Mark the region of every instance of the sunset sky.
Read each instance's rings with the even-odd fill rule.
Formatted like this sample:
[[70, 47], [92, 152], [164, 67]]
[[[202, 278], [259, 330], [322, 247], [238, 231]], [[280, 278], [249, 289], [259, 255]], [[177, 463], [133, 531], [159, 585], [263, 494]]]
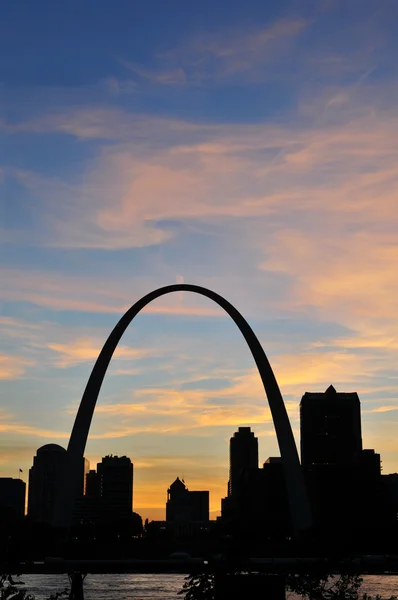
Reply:
[[[361, 401], [364, 446], [382, 454], [383, 473], [398, 472], [398, 5], [397, 0], [201, 0], [197, 3], [180, 0], [67, 0], [3, 0], [0, 27], [0, 219], [2, 243], [0, 265], [0, 476], [26, 477], [37, 447], [52, 442], [66, 446], [78, 405], [96, 357], [109, 332], [126, 309], [148, 291], [180, 281], [205, 286], [225, 296], [246, 317], [260, 339], [276, 375], [299, 444], [298, 402], [305, 391], [323, 391], [332, 383], [338, 391], [357, 391]], [[279, 453], [267, 402], [249, 352], [236, 326], [217, 306], [199, 296], [181, 292], [155, 301], [131, 324], [111, 364], [100, 395], [86, 450], [92, 469], [104, 454], [127, 454], [135, 464], [134, 509], [145, 518], [163, 518], [167, 487], [179, 475], [191, 489], [209, 489], [213, 516], [228, 485], [228, 440], [239, 425], [251, 426], [259, 438], [260, 462]]]

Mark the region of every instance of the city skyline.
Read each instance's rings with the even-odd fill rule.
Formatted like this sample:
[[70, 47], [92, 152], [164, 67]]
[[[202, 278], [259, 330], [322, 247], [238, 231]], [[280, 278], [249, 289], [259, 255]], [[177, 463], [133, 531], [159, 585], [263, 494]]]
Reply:
[[[397, 415], [398, 407], [398, 279], [395, 272], [398, 258], [396, 108], [398, 43], [393, 26], [398, 6], [388, 0], [345, 3], [337, 0], [269, 3], [206, 2], [190, 7], [179, 1], [170, 8], [157, 0], [137, 6], [121, 0], [117, 12], [103, 1], [54, 9], [43, 0], [18, 6], [7, 0], [2, 21], [7, 35], [0, 36], [2, 78], [0, 120], [4, 151], [0, 160], [0, 225], [1, 229], [0, 290], [0, 476], [26, 478], [37, 448], [54, 443], [65, 447], [93, 363], [110, 330], [129, 306], [156, 287], [184, 282], [209, 287], [232, 302], [254, 328], [276, 374], [299, 448], [299, 403], [304, 392], [322, 392], [332, 385], [340, 392], [358, 392], [362, 407], [362, 435], [365, 446], [381, 452], [384, 474], [398, 471]], [[154, 519], [163, 514], [165, 491], [177, 475], [189, 478], [191, 489], [209, 489], [213, 517], [226, 493], [229, 436], [238, 426], [251, 427], [260, 441], [260, 462], [279, 454], [270, 412], [252, 358], [233, 323], [212, 302], [184, 293], [153, 302], [136, 320], [121, 341], [100, 394], [85, 455], [93, 466], [109, 453], [130, 456], [135, 466], [134, 501], [137, 512]]]
[[[372, 473], [373, 467], [381, 475], [383, 470], [381, 456], [373, 449], [363, 449], [361, 434], [361, 411], [360, 400], [357, 393], [338, 392], [332, 384], [323, 392], [305, 392], [300, 401], [300, 463], [304, 472], [309, 468], [322, 466], [351, 468], [352, 464], [358, 465], [363, 464], [365, 469]], [[283, 465], [282, 457], [269, 457], [264, 461], [259, 458], [257, 433], [246, 426], [239, 426], [229, 439], [229, 467], [226, 481], [227, 497], [221, 498], [219, 508], [211, 511], [209, 500], [210, 492], [194, 492], [199, 494], [206, 493], [209, 518], [214, 519], [224, 515], [227, 520], [239, 494], [240, 479], [243, 473], [259, 472], [259, 462], [263, 462], [263, 468], [267, 465]], [[110, 503], [115, 483], [115, 498], [118, 498], [120, 484], [117, 477], [130, 479], [130, 485], [122, 484], [125, 506], [128, 495], [127, 505], [136, 512], [133, 507], [134, 487], [134, 463], [131, 457], [119, 456], [110, 453], [97, 463], [97, 472], [84, 456], [80, 466], [80, 477], [76, 481], [78, 488], [78, 499], [86, 495], [86, 488], [89, 484], [87, 476], [96, 477], [91, 483], [92, 490], [86, 496], [109, 495]], [[38, 449], [29, 472], [29, 484], [26, 488], [26, 500], [27, 514], [34, 518], [34, 510], [29, 509], [32, 503], [31, 498], [33, 494], [43, 495], [42, 485], [33, 486], [34, 482], [32, 476], [38, 457], [47, 458], [47, 476], [47, 490], [40, 502], [51, 521], [56, 513], [52, 512], [56, 505], [55, 498], [54, 460], [58, 461], [63, 458], [65, 450], [59, 445], [49, 444]], [[104, 488], [104, 481], [100, 487], [105, 489], [99, 493], [99, 483], [104, 465], [117, 467], [114, 480], [111, 469], [109, 482]], [[139, 515], [143, 520], [164, 521], [168, 503], [153, 513]], [[171, 488], [177, 483], [185, 488], [184, 476], [177, 475]], [[49, 492], [51, 498], [48, 506], [44, 498]], [[13, 479], [14, 483], [20, 481], [22, 472], [19, 468], [19, 479]], [[167, 499], [170, 500], [170, 489], [167, 489]], [[334, 476], [329, 474], [326, 485], [330, 484], [329, 478]], [[63, 460], [59, 472], [64, 471]], [[111, 511], [119, 514], [121, 510]], [[309, 489], [306, 481], [307, 494]], [[0, 473], [0, 479], [5, 477]], [[121, 467], [124, 474], [119, 472]], [[397, 478], [396, 472], [392, 477]]]

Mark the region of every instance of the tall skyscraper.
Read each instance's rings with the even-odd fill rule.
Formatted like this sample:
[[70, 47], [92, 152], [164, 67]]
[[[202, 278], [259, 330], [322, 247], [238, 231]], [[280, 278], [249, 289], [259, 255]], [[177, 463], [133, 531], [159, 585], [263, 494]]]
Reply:
[[254, 435], [250, 427], [239, 427], [230, 440], [230, 454], [229, 471], [228, 496], [233, 496], [239, 491], [239, 480], [243, 472], [247, 469], [258, 469], [258, 440]]
[[364, 536], [370, 539], [379, 529], [383, 521], [382, 495], [383, 496], [380, 455], [373, 450], [362, 448], [360, 402], [357, 393], [340, 393], [331, 385], [324, 393], [305, 393], [300, 403], [301, 431], [301, 459], [312, 508], [315, 525], [320, 528], [323, 536]]
[[62, 447], [56, 444], [47, 444], [38, 449], [36, 455], [33, 460], [33, 465], [29, 471], [28, 504], [28, 516], [32, 519], [41, 522], [51, 523], [53, 519], [53, 514], [58, 487], [60, 479], [64, 470], [66, 455], [66, 450]]
[[357, 393], [338, 393], [332, 385], [323, 393], [312, 393], [306, 392], [302, 398], [300, 405], [301, 458], [302, 466], [324, 465], [328, 464], [337, 466], [352, 463], [355, 458], [362, 450], [360, 403]]
[[23, 519], [25, 511], [25, 506], [26, 486], [25, 482], [20, 479], [8, 478], [0, 478], [0, 522], [14, 521]]
[[103, 458], [101, 463], [97, 463], [97, 471], [100, 481], [100, 493], [104, 501], [111, 516], [116, 519], [121, 520], [131, 518], [133, 510], [133, 465], [130, 459], [125, 456], [121, 457], [109, 455]]
[[[52, 523], [53, 519], [53, 514], [59, 483], [64, 474], [65, 463], [66, 459], [66, 450], [62, 447], [56, 444], [47, 444], [38, 449], [36, 455], [33, 460], [33, 465], [29, 471], [28, 502], [28, 516], [35, 521], [42, 522]], [[85, 474], [90, 464], [84, 457], [80, 467], [80, 487], [78, 491], [79, 495], [83, 495], [85, 484]]]

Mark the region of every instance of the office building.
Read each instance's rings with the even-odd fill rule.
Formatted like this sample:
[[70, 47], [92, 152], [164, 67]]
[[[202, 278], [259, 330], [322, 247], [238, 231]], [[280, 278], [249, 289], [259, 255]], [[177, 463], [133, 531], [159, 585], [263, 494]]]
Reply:
[[230, 440], [229, 482], [228, 485], [228, 496], [233, 496], [239, 491], [239, 481], [242, 474], [246, 469], [258, 469], [258, 440], [254, 435], [250, 427], [239, 427]]
[[192, 520], [200, 522], [205, 522], [209, 521], [209, 491], [188, 491], [192, 508]]
[[221, 500], [221, 511], [222, 519], [227, 522], [235, 521], [238, 516], [239, 509], [237, 500], [238, 498], [243, 476], [245, 472], [249, 471], [253, 472], [258, 470], [258, 440], [254, 435], [250, 427], [239, 427], [237, 432], [230, 438], [229, 453], [229, 470], [228, 491], [227, 496]]
[[111, 455], [103, 458], [101, 463], [97, 463], [97, 471], [91, 470], [85, 474], [85, 494], [76, 504], [73, 519], [73, 525], [89, 527], [92, 536], [104, 536], [108, 538], [128, 536], [133, 534], [136, 529], [137, 516], [133, 512], [132, 508], [133, 500], [133, 465], [127, 456], [120, 457]]
[[14, 521], [23, 519], [25, 512], [25, 507], [26, 485], [24, 480], [5, 477], [1, 477], [0, 480], [0, 522]]
[[34, 521], [51, 523], [53, 519], [53, 514], [59, 482], [64, 471], [66, 456], [66, 450], [62, 447], [56, 444], [48, 444], [38, 449], [36, 455], [33, 460], [33, 465], [29, 471], [28, 502], [28, 516]]
[[120, 457], [111, 455], [103, 458], [101, 463], [97, 463], [97, 473], [99, 478], [100, 494], [104, 501], [111, 517], [120, 520], [131, 518], [133, 510], [133, 465], [129, 457], [124, 456]]
[[[242, 474], [238, 491], [233, 498], [233, 502], [228, 507], [228, 502], [224, 504], [223, 519], [232, 524], [234, 530], [247, 534], [253, 539], [260, 537], [264, 539], [282, 538], [290, 533], [291, 529], [290, 515], [283, 463], [281, 457], [272, 457], [267, 459], [262, 468], [252, 469], [245, 469]], [[225, 500], [232, 500], [232, 497]]]
[[311, 503], [315, 524], [321, 529], [324, 536], [336, 536], [359, 539], [363, 536], [371, 539], [384, 522], [383, 509], [383, 491], [380, 456], [373, 449], [362, 449], [360, 402], [357, 393], [340, 393], [331, 385], [324, 393], [305, 393], [300, 403], [301, 459]]
[[99, 498], [101, 495], [101, 483], [99, 474], [94, 470], [90, 470], [86, 475], [85, 496], [91, 498]]
[[338, 392], [331, 386], [323, 393], [305, 393], [301, 400], [300, 407], [301, 462], [304, 467], [319, 465], [332, 465], [337, 466], [352, 463], [362, 450], [360, 403], [358, 393], [344, 393]]
[[398, 520], [398, 476], [397, 472], [392, 474], [381, 475], [382, 490], [384, 503], [384, 507], [385, 517], [388, 522], [392, 525], [397, 526]]
[[166, 522], [199, 522], [204, 523], [209, 521], [209, 491], [189, 491], [184, 481], [178, 478], [172, 483], [167, 491], [166, 516]]
[[[29, 471], [28, 502], [28, 516], [33, 520], [40, 522], [53, 523], [53, 514], [60, 480], [64, 475], [66, 456], [66, 450], [62, 447], [56, 444], [47, 444], [38, 449], [36, 455], [33, 460], [33, 465]], [[80, 467], [80, 486], [78, 490], [78, 497], [82, 496], [84, 492], [85, 482], [85, 473], [89, 466], [88, 461], [83, 458]]]

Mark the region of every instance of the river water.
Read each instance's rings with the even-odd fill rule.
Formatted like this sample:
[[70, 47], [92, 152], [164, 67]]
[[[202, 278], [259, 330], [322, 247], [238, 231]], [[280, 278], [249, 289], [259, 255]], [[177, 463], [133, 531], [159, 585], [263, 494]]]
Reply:
[[[88, 575], [84, 584], [85, 600], [181, 600], [184, 596], [178, 596], [177, 592], [181, 589], [184, 581], [184, 576], [173, 574], [168, 575], [160, 574], [125, 574], [121, 575], [114, 574], [110, 575]], [[36, 596], [36, 600], [47, 600], [51, 593], [69, 588], [69, 582], [66, 575], [28, 575], [21, 578], [24, 582], [27, 590]], [[398, 576], [364, 576], [361, 591], [374, 596], [378, 594], [383, 598], [389, 598], [394, 594], [398, 595]], [[288, 600], [294, 600], [294, 594], [287, 594]]]

